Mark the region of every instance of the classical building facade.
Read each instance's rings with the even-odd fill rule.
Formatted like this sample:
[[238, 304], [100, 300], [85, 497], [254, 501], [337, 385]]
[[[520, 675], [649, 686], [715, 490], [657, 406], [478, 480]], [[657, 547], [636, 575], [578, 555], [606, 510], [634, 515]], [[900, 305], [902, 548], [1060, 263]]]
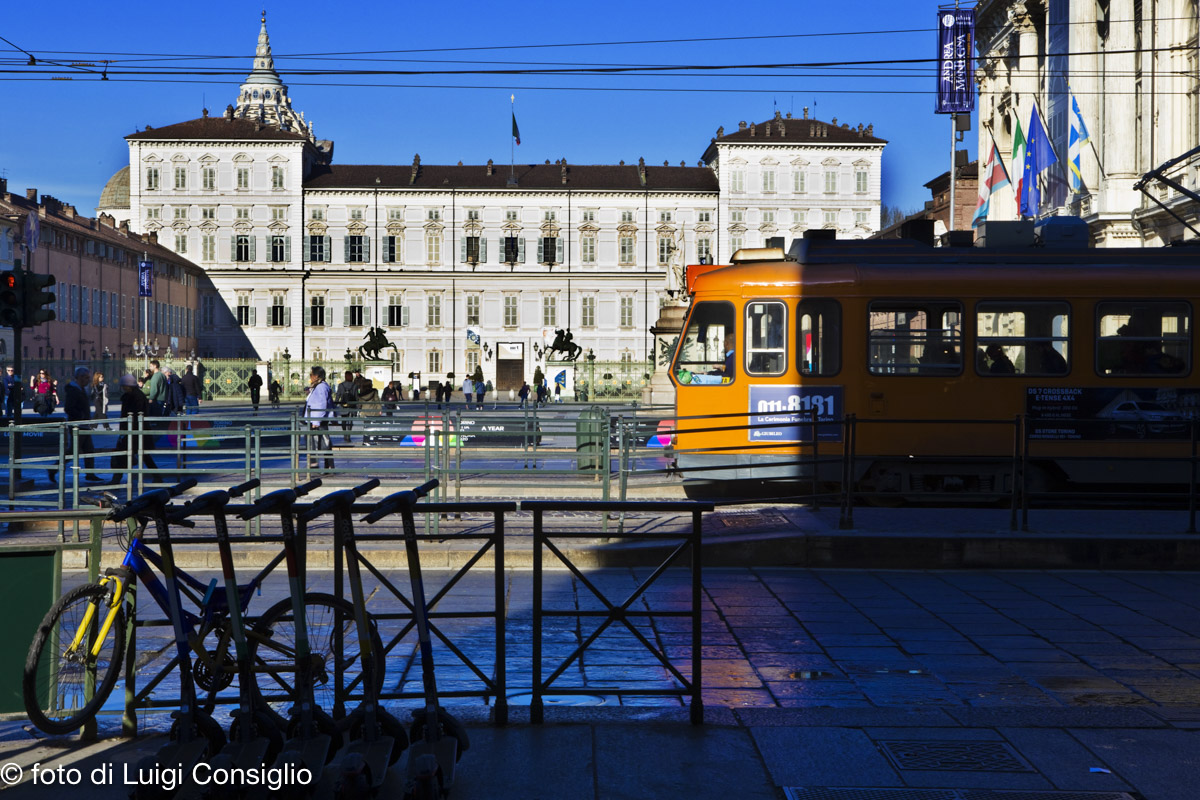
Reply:
[[[1159, 245], [1197, 236], [1156, 201], [1195, 226], [1200, 219], [1200, 206], [1185, 195], [1155, 180], [1147, 186], [1154, 199], [1133, 188], [1144, 174], [1200, 145], [1200, 63], [1197, 59], [1198, 0], [981, 0], [978, 4], [979, 153], [989, 152], [993, 136], [1011, 174], [1022, 166], [1009, 164], [1017, 118], [1026, 134], [1032, 108], [1036, 103], [1060, 163], [1047, 172], [1046, 199], [1038, 215], [1077, 214], [1087, 221], [1097, 246]], [[1072, 94], [1091, 137], [1080, 158], [1082, 188], [1072, 192], [1066, 172]], [[1171, 168], [1168, 174], [1193, 192], [1200, 188], [1200, 154], [1193, 154]], [[990, 219], [1016, 219], [1016, 206], [1011, 187], [991, 201]]]
[[215, 289], [200, 298], [201, 355], [276, 358], [285, 348], [293, 358], [338, 358], [373, 335], [393, 344], [396, 372], [422, 372], [430, 379], [482, 369], [502, 389], [529, 379], [558, 330], [571, 330], [575, 343], [604, 361], [642, 362], [649, 357], [654, 338], [648, 332], [683, 263], [728, 259], [734, 250], [781, 236], [787, 241], [811, 227], [836, 228], [841, 236], [865, 237], [879, 227], [881, 140], [867, 127], [782, 117], [716, 133], [698, 166], [661, 164], [582, 165], [559, 161], [531, 164], [430, 165], [416, 156], [405, 165], [337, 165], [332, 142], [317, 139], [312, 124], [294, 110], [286, 87], [275, 70], [264, 18], [251, 74], [226, 112], [128, 135], [129, 165], [106, 186], [104, 213], [127, 218], [135, 229], [156, 232], [160, 242], [204, 267]]
[[[155, 233], [138, 234], [105, 214], [93, 219], [77, 213], [74, 207], [28, 188], [23, 196], [7, 192], [7, 182], [0, 177], [0, 218], [11, 222], [13, 228], [0, 236], [0, 262], [9, 266], [15, 258], [26, 259], [23, 244], [13, 245], [12, 238], [25, 229], [27, 215], [37, 215], [40, 241], [25, 266], [36, 273], [55, 276], [55, 320], [25, 331], [21, 348], [27, 372], [47, 362], [101, 362], [134, 356], [134, 343], [148, 340], [159, 354], [171, 353], [186, 357], [197, 348], [198, 309], [201, 294], [212, 290], [204, 270], [159, 243]], [[139, 263], [142, 259], [153, 262], [154, 296], [148, 302], [139, 297]], [[5, 352], [11, 352], [11, 330], [2, 329], [7, 338]]]

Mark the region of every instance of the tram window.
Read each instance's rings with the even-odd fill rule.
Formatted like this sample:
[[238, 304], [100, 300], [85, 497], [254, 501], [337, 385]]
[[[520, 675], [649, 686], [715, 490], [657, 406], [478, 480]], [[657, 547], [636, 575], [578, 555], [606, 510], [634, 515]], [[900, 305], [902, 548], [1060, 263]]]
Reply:
[[798, 367], [801, 375], [820, 376], [836, 375], [840, 370], [840, 354], [841, 324], [839, 302], [832, 300], [801, 300], [797, 312], [797, 350], [799, 362]]
[[1066, 302], [1018, 301], [979, 302], [976, 307], [976, 341], [975, 366], [978, 374], [989, 376], [1022, 375], [1050, 376], [1067, 374], [1069, 370], [1069, 306]]
[[735, 310], [730, 302], [698, 302], [693, 309], [676, 356], [673, 373], [680, 384], [701, 385], [714, 385], [729, 384], [734, 380], [736, 371], [736, 360], [733, 356], [735, 348]]
[[1097, 371], [1101, 376], [1122, 375], [1163, 375], [1184, 376], [1190, 371], [1191, 331], [1191, 308], [1181, 301], [1101, 301], [1096, 305], [1097, 337]]
[[754, 375], [780, 375], [786, 370], [787, 308], [783, 302], [773, 301], [753, 301], [746, 304], [745, 352], [747, 373]]
[[868, 368], [872, 374], [898, 375], [944, 376], [960, 373], [962, 368], [962, 306], [955, 301], [933, 300], [876, 300], [869, 305]]

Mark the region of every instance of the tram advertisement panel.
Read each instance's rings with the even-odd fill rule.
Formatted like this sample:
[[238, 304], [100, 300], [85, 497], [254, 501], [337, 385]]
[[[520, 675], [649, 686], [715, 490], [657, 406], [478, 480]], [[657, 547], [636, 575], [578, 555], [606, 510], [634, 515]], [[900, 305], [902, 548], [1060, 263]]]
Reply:
[[753, 442], [791, 442], [812, 441], [812, 413], [815, 408], [818, 423], [831, 423], [818, 425], [818, 440], [835, 442], [841, 441], [843, 406], [843, 386], [816, 386], [812, 387], [765, 385], [750, 385], [749, 397], [750, 425], [770, 427], [751, 427], [748, 438]]
[[1176, 439], [1189, 439], [1189, 422], [1200, 417], [1200, 390], [1169, 388], [1031, 387], [1027, 390], [1026, 411], [1028, 416], [1029, 438], [1046, 440]]

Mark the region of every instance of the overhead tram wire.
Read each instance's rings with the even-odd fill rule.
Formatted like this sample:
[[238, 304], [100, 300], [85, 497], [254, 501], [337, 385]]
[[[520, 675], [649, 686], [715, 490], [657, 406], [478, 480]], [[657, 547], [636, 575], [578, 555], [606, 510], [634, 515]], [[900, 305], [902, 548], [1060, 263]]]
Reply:
[[[703, 37], [669, 39], [563, 43], [408, 49], [399, 50], [347, 51], [273, 54], [276, 62], [289, 59], [341, 57], [390, 54], [436, 53], [618, 46], [706, 43], [775, 40], [931, 33], [936, 28], [910, 28], [902, 29], [859, 30], [747, 36]], [[245, 55], [210, 54], [140, 53], [93, 51], [48, 51], [32, 51], [72, 58], [79, 56], [102, 56], [114, 62], [113, 56], [126, 56], [173, 59], [245, 59]], [[1081, 25], [1096, 25], [1095, 21], [1046, 23], [1045, 27]], [[1156, 22], [1191, 21], [1194, 16], [1178, 17], [1158, 17]], [[1007, 26], [976, 26], [977, 38], [980, 31], [1003, 31]], [[1126, 24], [1137, 20], [1110, 20], [1109, 25]], [[0, 37], [19, 51], [30, 53]]]

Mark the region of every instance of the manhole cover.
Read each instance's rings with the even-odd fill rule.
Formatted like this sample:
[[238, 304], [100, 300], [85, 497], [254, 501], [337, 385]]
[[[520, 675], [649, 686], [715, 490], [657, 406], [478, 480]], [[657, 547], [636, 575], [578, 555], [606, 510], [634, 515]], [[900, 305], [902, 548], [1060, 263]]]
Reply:
[[734, 515], [725, 515], [718, 517], [725, 527], [743, 527], [776, 526], [790, 525], [789, 521], [783, 516], [774, 514], [738, 514]]
[[[609, 701], [606, 697], [595, 695], [577, 695], [545, 694], [540, 697], [545, 706], [594, 706], [605, 705]], [[507, 697], [509, 703], [513, 705], [530, 705], [533, 697], [532, 693], [521, 693]]]
[[899, 770], [1005, 772], [1033, 772], [1032, 768], [1021, 759], [1012, 748], [1000, 742], [905, 740], [878, 741], [883, 751]]
[[1139, 796], [1123, 792], [1092, 792], [1033, 790], [926, 789], [794, 787], [783, 787], [787, 800], [1140, 800]]

